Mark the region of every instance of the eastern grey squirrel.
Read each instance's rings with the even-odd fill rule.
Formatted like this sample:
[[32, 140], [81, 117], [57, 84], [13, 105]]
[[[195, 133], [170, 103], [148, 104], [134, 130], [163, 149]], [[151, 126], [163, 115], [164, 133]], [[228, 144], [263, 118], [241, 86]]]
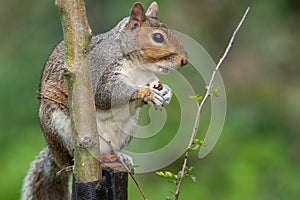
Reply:
[[[106, 141], [100, 140], [100, 151], [102, 155], [109, 155], [113, 153], [110, 146], [105, 142], [109, 141], [115, 150], [119, 151], [128, 144], [137, 124], [140, 108], [146, 104], [158, 107], [169, 103], [172, 92], [168, 86], [160, 83], [154, 73], [165, 74], [187, 64], [188, 57], [181, 43], [173, 31], [157, 19], [158, 5], [154, 1], [146, 11], [140, 3], [135, 3], [131, 10], [130, 16], [123, 19], [112, 29], [108, 32], [101, 34], [92, 37], [90, 49], [90, 63], [92, 83], [95, 101], [98, 132]], [[70, 199], [69, 188], [69, 180], [70, 172], [62, 170], [58, 175], [57, 172], [66, 167], [72, 165], [73, 153], [73, 142], [70, 117], [68, 107], [68, 93], [63, 71], [64, 61], [64, 42], [60, 42], [53, 51], [46, 63], [42, 74], [40, 86], [40, 99], [39, 118], [42, 129], [48, 145], [33, 162], [23, 184], [22, 195], [23, 200], [37, 199], [42, 200], [61, 200]], [[121, 154], [124, 161], [131, 162], [130, 157]]]

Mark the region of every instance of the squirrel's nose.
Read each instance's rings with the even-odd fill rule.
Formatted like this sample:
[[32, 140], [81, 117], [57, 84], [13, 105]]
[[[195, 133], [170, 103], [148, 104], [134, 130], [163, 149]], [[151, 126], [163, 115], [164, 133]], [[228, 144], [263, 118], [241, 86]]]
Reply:
[[180, 56], [181, 60], [180, 61], [180, 65], [181, 67], [187, 64], [188, 64], [188, 56], [187, 52], [184, 51], [180, 53]]
[[183, 66], [187, 64], [188, 64], [188, 60], [186, 58], [182, 58], [181, 61], [181, 66]]

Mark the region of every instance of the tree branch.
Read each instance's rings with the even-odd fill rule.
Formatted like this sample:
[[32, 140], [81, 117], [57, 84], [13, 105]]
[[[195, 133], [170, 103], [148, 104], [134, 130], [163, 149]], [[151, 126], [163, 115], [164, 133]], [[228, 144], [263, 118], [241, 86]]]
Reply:
[[[223, 55], [220, 59], [212, 74], [210, 81], [205, 94], [198, 107], [194, 123], [193, 131], [191, 135], [189, 143], [187, 148], [191, 148], [196, 135], [198, 129], [198, 125], [200, 117], [200, 113], [202, 109], [204, 104], [210, 95], [211, 95], [212, 87], [215, 76], [226, 57], [233, 44], [236, 34], [239, 30], [245, 19], [248, 13], [250, 8], [248, 7], [238, 25], [234, 31]], [[179, 196], [180, 190], [182, 183], [183, 178], [185, 174], [185, 170], [187, 166], [188, 156], [188, 152], [186, 152], [185, 155], [184, 160], [181, 171], [181, 175], [179, 180], [177, 184], [174, 200], [177, 200]]]
[[74, 160], [74, 171], [75, 177], [78, 182], [91, 182], [101, 180], [102, 171], [100, 163], [95, 156], [99, 154], [99, 146], [96, 122], [95, 105], [93, 96], [89, 63], [89, 56], [90, 42], [92, 34], [86, 15], [85, 5], [83, 0], [56, 0], [56, 5], [60, 15], [64, 33], [65, 51], [65, 77], [68, 87], [69, 110], [72, 123], [72, 129], [75, 141]]

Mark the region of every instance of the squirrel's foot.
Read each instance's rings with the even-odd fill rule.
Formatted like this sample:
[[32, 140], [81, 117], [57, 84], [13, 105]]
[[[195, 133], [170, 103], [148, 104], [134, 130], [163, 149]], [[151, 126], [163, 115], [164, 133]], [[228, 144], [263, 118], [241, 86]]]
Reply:
[[123, 162], [124, 163], [126, 164], [131, 173], [134, 173], [135, 169], [132, 157], [122, 153], [118, 153], [119, 159], [121, 159]]
[[130, 167], [134, 165], [132, 157], [122, 153], [118, 153], [118, 155], [119, 159], [123, 161], [128, 167]]

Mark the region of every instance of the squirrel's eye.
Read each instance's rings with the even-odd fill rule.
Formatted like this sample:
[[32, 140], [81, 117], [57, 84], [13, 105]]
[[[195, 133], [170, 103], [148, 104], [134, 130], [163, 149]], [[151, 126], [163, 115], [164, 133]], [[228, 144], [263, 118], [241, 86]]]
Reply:
[[154, 33], [153, 35], [152, 33], [152, 38], [155, 42], [159, 43], [163, 43], [165, 41], [164, 36], [160, 33]]

